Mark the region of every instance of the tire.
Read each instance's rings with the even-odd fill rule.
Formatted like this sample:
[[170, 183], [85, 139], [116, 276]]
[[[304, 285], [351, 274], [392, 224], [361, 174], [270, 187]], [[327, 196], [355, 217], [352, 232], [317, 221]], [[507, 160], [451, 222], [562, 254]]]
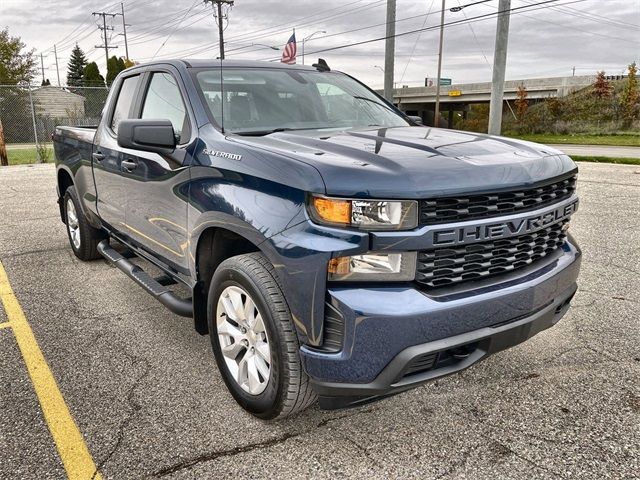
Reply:
[[[216, 361], [226, 386], [239, 405], [254, 416], [264, 419], [283, 418], [304, 410], [316, 400], [316, 396], [302, 367], [299, 355], [299, 344], [287, 304], [276, 280], [273, 267], [261, 253], [251, 253], [233, 257], [222, 262], [214, 273], [210, 287], [207, 307], [210, 337]], [[242, 302], [241, 315], [228, 314], [238, 302], [238, 297]], [[269, 358], [265, 356], [265, 342], [268, 346]], [[248, 301], [253, 301], [254, 309]], [[233, 324], [239, 326], [234, 331]], [[260, 326], [260, 317], [264, 328]], [[248, 381], [240, 383], [246, 377]]]
[[65, 223], [70, 245], [76, 257], [83, 261], [91, 261], [102, 257], [97, 250], [97, 246], [100, 241], [107, 238], [104, 232], [91, 226], [84, 215], [74, 186], [70, 186], [66, 191], [63, 198], [64, 203]]

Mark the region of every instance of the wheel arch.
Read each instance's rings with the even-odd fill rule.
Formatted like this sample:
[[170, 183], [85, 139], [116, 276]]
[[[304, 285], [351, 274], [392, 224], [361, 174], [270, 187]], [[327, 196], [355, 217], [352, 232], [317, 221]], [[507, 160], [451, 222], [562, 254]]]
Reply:
[[63, 200], [67, 189], [74, 184], [72, 175], [64, 168], [59, 168], [57, 172], [57, 178], [58, 200], [59, 210], [61, 219], [64, 224], [66, 222], [65, 215]]
[[194, 319], [196, 332], [204, 335], [208, 333], [207, 316], [207, 297], [211, 280], [216, 269], [225, 260], [234, 256], [255, 252], [265, 253], [259, 248], [260, 242], [255, 239], [250, 239], [234, 230], [218, 226], [212, 226], [204, 229], [198, 235], [193, 253], [193, 258], [196, 284], [193, 290], [194, 302]]

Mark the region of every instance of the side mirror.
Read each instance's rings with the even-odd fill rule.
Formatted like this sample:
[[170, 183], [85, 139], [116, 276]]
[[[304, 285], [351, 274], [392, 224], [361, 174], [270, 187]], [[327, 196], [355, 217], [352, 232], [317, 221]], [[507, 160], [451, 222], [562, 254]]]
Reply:
[[408, 118], [417, 125], [421, 126], [423, 125], [423, 121], [421, 117], [419, 116], [417, 116], [409, 115]]
[[161, 119], [129, 119], [120, 121], [118, 128], [117, 139], [119, 147], [164, 154], [171, 154], [175, 149], [176, 145], [176, 141], [172, 124], [169, 120]]

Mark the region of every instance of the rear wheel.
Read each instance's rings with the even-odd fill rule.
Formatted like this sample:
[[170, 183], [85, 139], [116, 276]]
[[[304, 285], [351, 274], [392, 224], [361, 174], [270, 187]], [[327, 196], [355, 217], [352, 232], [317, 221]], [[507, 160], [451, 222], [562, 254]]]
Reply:
[[84, 261], [94, 260], [101, 257], [97, 250], [97, 244], [106, 237], [105, 233], [100, 230], [96, 229], [89, 224], [81, 208], [75, 187], [71, 186], [66, 191], [63, 199], [64, 203], [65, 219], [69, 241], [74, 254], [80, 259]]
[[209, 291], [208, 310], [209, 331], [216, 360], [224, 381], [234, 398], [244, 409], [258, 417], [265, 419], [282, 418], [302, 410], [314, 402], [316, 397], [303, 370], [298, 353], [299, 345], [289, 310], [274, 275], [273, 267], [261, 253], [251, 253], [231, 258], [220, 264], [213, 277]]

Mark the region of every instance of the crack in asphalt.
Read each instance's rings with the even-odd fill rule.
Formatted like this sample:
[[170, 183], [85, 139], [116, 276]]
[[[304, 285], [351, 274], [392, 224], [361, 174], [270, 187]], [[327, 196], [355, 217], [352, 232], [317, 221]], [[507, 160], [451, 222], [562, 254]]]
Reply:
[[219, 458], [234, 456], [240, 454], [271, 447], [312, 432], [327, 425], [328, 424], [342, 419], [349, 418], [370, 413], [377, 410], [377, 408], [369, 408], [369, 409], [325, 419], [317, 423], [315, 426], [307, 428], [297, 432], [289, 432], [277, 437], [263, 441], [231, 448], [224, 450], [214, 450], [169, 466], [160, 469], [153, 473], [153, 476], [158, 478], [170, 475], [179, 471], [191, 468], [199, 464], [215, 460]]
[[140, 411], [143, 406], [135, 400], [135, 393], [143, 381], [148, 375], [151, 369], [151, 363], [145, 358], [136, 356], [129, 353], [124, 349], [120, 349], [122, 353], [132, 361], [133, 365], [142, 363], [144, 366], [142, 373], [138, 375], [127, 393], [126, 400], [130, 408], [130, 412], [120, 424], [117, 431], [115, 444], [102, 460], [96, 466], [96, 468], [90, 480], [94, 480], [99, 471], [108, 463], [121, 446], [123, 440], [129, 425]]
[[499, 441], [494, 438], [492, 438], [493, 441], [507, 452], [511, 454], [529, 464], [535, 468], [540, 469], [559, 478], [563, 478], [561, 474], [539, 464], [535, 461], [519, 453], [507, 445]]
[[374, 458], [370, 455], [368, 450], [353, 439], [343, 434], [339, 436], [351, 444], [366, 457], [369, 462], [380, 469], [385, 469], [384, 465], [379, 462]]
[[22, 252], [5, 255], [2, 256], [2, 259], [9, 259], [28, 255], [33, 254], [38, 254], [54, 252], [69, 249], [69, 245], [64, 245], [66, 246], [55, 248], [50, 248], [52, 247], [46, 248], [33, 250]]

